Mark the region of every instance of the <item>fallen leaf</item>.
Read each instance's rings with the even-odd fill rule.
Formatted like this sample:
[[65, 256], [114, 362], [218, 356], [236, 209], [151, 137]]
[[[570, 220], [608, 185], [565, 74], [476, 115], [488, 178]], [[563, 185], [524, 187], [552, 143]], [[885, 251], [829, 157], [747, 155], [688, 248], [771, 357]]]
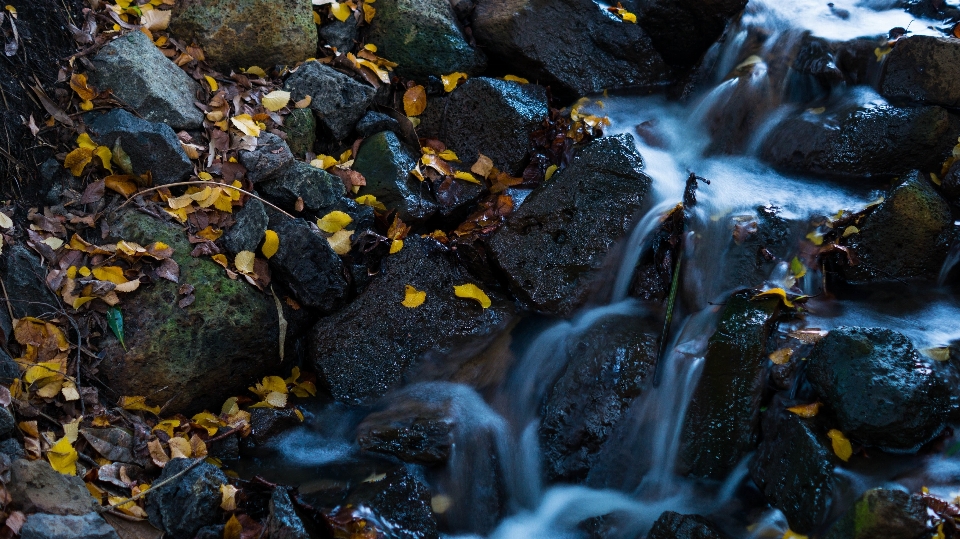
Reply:
[[166, 420], [160, 421], [157, 425], [153, 427], [152, 431], [162, 431], [166, 433], [168, 437], [173, 437], [174, 429], [180, 426], [181, 422], [177, 419], [170, 419]]
[[478, 287], [474, 284], [468, 283], [462, 285], [454, 286], [455, 295], [458, 297], [476, 300], [485, 309], [491, 306], [491, 301], [487, 295]]
[[544, 180], [546, 181], [550, 180], [556, 171], [557, 171], [558, 167], [557, 165], [549, 165], [545, 172], [545, 176]]
[[108, 325], [111, 330], [120, 343], [126, 351], [123, 319], [121, 311], [116, 307], [112, 307], [107, 310], [106, 317]]
[[345, 22], [352, 14], [352, 10], [347, 2], [342, 3], [334, 1], [330, 3], [330, 12], [335, 18], [341, 22]]
[[232, 515], [228, 521], [224, 526], [223, 539], [241, 539], [241, 534], [243, 530], [242, 526], [235, 515]]
[[352, 217], [344, 212], [340, 211], [333, 211], [320, 218], [317, 222], [317, 226], [323, 231], [332, 234], [337, 232], [343, 229], [353, 221]]
[[187, 439], [180, 437], [173, 437], [168, 440], [167, 444], [170, 449], [170, 455], [171, 459], [182, 458], [190, 458], [192, 455], [192, 448], [189, 441]]
[[225, 511], [232, 511], [236, 510], [236, 502], [235, 497], [238, 490], [235, 486], [227, 484], [220, 485], [221, 499], [220, 507]]
[[291, 96], [290, 92], [279, 90], [275, 90], [263, 96], [262, 101], [263, 106], [272, 112], [276, 112], [282, 109], [289, 103]]
[[3, 213], [0, 213], [0, 228], [5, 229], [3, 230], [9, 229], [13, 227], [13, 222], [9, 216]]
[[328, 242], [334, 252], [339, 255], [345, 255], [350, 252], [352, 247], [351, 240], [354, 231], [348, 230], [339, 230], [330, 237], [328, 238]]
[[148, 449], [152, 460], [158, 467], [163, 468], [170, 459], [170, 458], [162, 446], [160, 440], [154, 439], [147, 442]]
[[137, 411], [146, 411], [157, 415], [160, 411], [160, 406], [150, 406], [146, 404], [146, 397], [142, 396], [122, 396], [120, 402], [120, 407], [126, 410]]
[[773, 297], [779, 297], [786, 307], [793, 308], [795, 303], [788, 299], [787, 292], [781, 288], [773, 288], [761, 292], [752, 298], [755, 300]]
[[395, 254], [401, 251], [404, 245], [404, 240], [392, 240], [390, 247], [389, 254]]
[[508, 74], [503, 77], [504, 80], [509, 81], [516, 82], [522, 84], [528, 84], [529, 80], [524, 78], [513, 75]]
[[831, 440], [833, 450], [838, 457], [845, 462], [849, 460], [852, 455], [852, 447], [850, 441], [846, 438], [842, 432], [836, 429], [831, 429], [827, 434]]
[[455, 178], [466, 181], [472, 183], [480, 185], [481, 183], [476, 177], [471, 174], [467, 172], [461, 171], [457, 171], [454, 175]]
[[254, 137], [258, 137], [260, 133], [260, 128], [249, 114], [241, 114], [231, 118], [231, 122], [235, 127], [246, 135]]
[[409, 117], [419, 116], [425, 110], [427, 103], [427, 98], [425, 88], [419, 84], [406, 90], [403, 96], [403, 102], [405, 114]]
[[234, 263], [238, 271], [244, 274], [250, 275], [254, 275], [254, 266], [255, 254], [250, 251], [241, 251], [236, 255]]
[[86, 75], [74, 73], [71, 77], [69, 83], [70, 87], [74, 90], [81, 99], [87, 101], [94, 99], [99, 94], [96, 90], [90, 87], [89, 87]]
[[787, 408], [787, 410], [803, 418], [810, 418], [817, 415], [821, 406], [820, 402], [815, 402], [804, 405], [799, 405]]
[[493, 163], [491, 159], [483, 154], [480, 154], [477, 160], [471, 168], [471, 172], [485, 178], [488, 178], [493, 169]]
[[90, 428], [80, 429], [80, 433], [89, 444], [101, 455], [105, 458], [112, 461], [127, 462], [134, 462], [132, 448], [134, 443], [133, 436], [125, 430], [118, 427], [110, 427], [108, 428]]
[[[173, 11], [153, 9], [142, 13], [140, 20], [140, 24], [148, 29], [152, 31], [166, 30], [169, 26], [171, 18], [172, 12]], [[212, 89], [216, 92], [216, 87]]]
[[441, 81], [443, 85], [445, 92], [451, 92], [463, 81], [467, 80], [468, 77], [466, 73], [460, 72], [455, 72], [448, 75], [441, 76]]
[[216, 80], [212, 77], [208, 75], [205, 75], [204, 78], [208, 85], [211, 91], [212, 92], [216, 92], [218, 90], [219, 86]]
[[949, 347], [932, 347], [920, 350], [924, 355], [934, 360], [939, 362], [948, 361], [951, 355]]
[[77, 473], [76, 463], [78, 459], [78, 454], [68, 439], [63, 437], [50, 447], [47, 453], [47, 457], [53, 469], [62, 474], [75, 476]]
[[799, 534], [793, 531], [788, 528], [784, 534], [781, 539], [808, 539], [808, 536]]
[[781, 348], [772, 353], [768, 357], [773, 363], [777, 365], [782, 365], [787, 363], [792, 358], [793, 350], [789, 348]]
[[403, 301], [401, 302], [403, 306], [410, 308], [416, 308], [423, 304], [426, 298], [426, 292], [417, 290], [416, 288], [410, 285], [406, 285], [405, 290], [405, 295]]
[[358, 196], [355, 200], [356, 203], [373, 207], [374, 209], [382, 212], [386, 212], [386, 208], [383, 203], [379, 202], [375, 196], [371, 194], [364, 195]]

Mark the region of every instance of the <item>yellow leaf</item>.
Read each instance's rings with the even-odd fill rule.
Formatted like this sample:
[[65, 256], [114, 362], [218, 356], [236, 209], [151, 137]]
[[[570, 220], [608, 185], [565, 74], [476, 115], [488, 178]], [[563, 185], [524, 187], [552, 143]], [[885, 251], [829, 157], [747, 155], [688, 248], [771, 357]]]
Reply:
[[219, 87], [217, 81], [212, 77], [208, 75], [205, 75], [204, 78], [213, 93], [217, 91]]
[[190, 458], [192, 455], [192, 447], [187, 439], [179, 437], [172, 437], [167, 441], [170, 451], [170, 455], [171, 459], [178, 458]]
[[858, 233], [861, 231], [855, 226], [849, 226], [844, 229], [844, 230], [841, 236], [845, 238]]
[[448, 161], [460, 162], [460, 160], [454, 151], [448, 149], [436, 154], [441, 158]]
[[94, 153], [92, 148], [87, 148], [79, 147], [67, 154], [64, 163], [64, 167], [70, 170], [71, 174], [76, 177], [80, 176], [87, 164], [91, 163]]
[[833, 450], [838, 457], [846, 463], [852, 455], [852, 447], [850, 442], [840, 430], [832, 429], [827, 433], [832, 441], [832, 446]]
[[276, 391], [272, 391], [267, 394], [264, 400], [272, 406], [276, 408], [282, 408], [286, 405], [287, 399], [287, 394]]
[[85, 304], [97, 298], [93, 296], [82, 296], [74, 300], [71, 305], [75, 310], [78, 309]]
[[140, 410], [149, 412], [157, 415], [160, 411], [160, 406], [148, 406], [146, 403], [146, 397], [142, 396], [121, 396], [120, 406], [124, 409], [134, 411]]
[[271, 392], [287, 393], [286, 381], [278, 376], [267, 376], [254, 387], [247, 388], [251, 391], [261, 397], [264, 397]]
[[455, 72], [448, 75], [441, 76], [441, 81], [443, 85], [445, 92], [449, 93], [453, 91], [458, 85], [462, 81], [467, 79], [468, 77], [466, 73], [459, 72]]
[[258, 137], [260, 133], [260, 128], [249, 114], [241, 114], [231, 118], [231, 122], [235, 127], [246, 135], [251, 136]]
[[823, 245], [823, 234], [815, 230], [806, 235], [806, 239], [810, 240], [814, 245], [819, 246]]
[[485, 293], [478, 287], [474, 284], [469, 283], [461, 285], [454, 286], [454, 292], [457, 297], [473, 299], [479, 302], [483, 309], [490, 307], [491, 301]]
[[13, 227], [13, 222], [9, 216], [3, 213], [0, 213], [0, 228], [5, 229], [9, 229]]
[[339, 255], [345, 255], [350, 252], [352, 247], [351, 240], [354, 231], [346, 230], [339, 230], [330, 237], [328, 238], [328, 242], [334, 252]]
[[129, 281], [124, 276], [123, 269], [117, 266], [103, 266], [92, 270], [93, 275], [97, 280], [110, 282], [116, 284], [123, 284]]
[[177, 197], [172, 197], [167, 200], [168, 206], [172, 209], [179, 209], [184, 208], [190, 205], [195, 201], [193, 195], [187, 194]]
[[41, 242], [51, 247], [55, 251], [59, 249], [59, 248], [63, 246], [64, 242], [63, 240], [55, 237], [50, 237], [45, 239]]
[[775, 364], [780, 365], [786, 364], [792, 358], [793, 350], [789, 348], [782, 348], [772, 353], [768, 356], [771, 361]]
[[385, 205], [378, 201], [374, 195], [369, 194], [363, 195], [356, 198], [355, 202], [359, 204], [370, 206], [377, 210], [382, 211], [386, 211]]
[[401, 251], [404, 245], [404, 240], [393, 240], [391, 244], [389, 254], [395, 254]]
[[753, 297], [753, 299], [759, 299], [773, 297], [779, 297], [786, 307], [793, 308], [795, 304], [788, 299], [787, 294], [785, 290], [781, 288], [773, 288], [762, 292]]
[[214, 229], [209, 225], [201, 230], [197, 232], [197, 236], [212, 241], [219, 239], [223, 234], [223, 229]]
[[273, 112], [279, 111], [287, 105], [291, 97], [290, 92], [275, 90], [263, 96], [262, 103], [264, 107]]
[[481, 183], [476, 177], [471, 174], [467, 172], [461, 171], [457, 171], [454, 175], [455, 178], [479, 185]]
[[98, 95], [97, 91], [89, 87], [86, 75], [82, 74], [76, 74], [76, 73], [71, 76], [69, 83], [70, 86], [84, 102], [94, 99]]
[[523, 84], [528, 84], [529, 80], [524, 78], [513, 75], [508, 74], [503, 77], [503, 79], [507, 81], [511, 81]]
[[217, 263], [223, 267], [226, 268], [229, 264], [228, 260], [224, 254], [220, 253], [211, 256], [212, 259]]
[[291, 390], [293, 394], [299, 397], [304, 398], [311, 396], [316, 396], [316, 387], [314, 383], [309, 381], [305, 381], [294, 386]]
[[549, 165], [545, 172], [545, 181], [550, 180], [554, 173], [557, 171], [558, 167], [557, 165]]
[[48, 379], [55, 380], [62, 379], [65, 372], [65, 364], [57, 361], [50, 361], [48, 362], [42, 362], [30, 367], [24, 374], [24, 381], [28, 384], [33, 384], [37, 382], [43, 382]]
[[254, 274], [254, 266], [255, 254], [250, 251], [242, 251], [236, 255], [234, 263], [239, 272], [245, 274], [250, 275]]
[[351, 216], [341, 211], [333, 211], [320, 218], [317, 222], [317, 226], [323, 231], [332, 234], [337, 232], [343, 229], [353, 221]]
[[104, 178], [105, 183], [105, 187], [121, 194], [126, 197], [130, 197], [137, 192], [137, 185], [131, 180], [131, 176], [125, 175], [111, 175]]
[[781, 539], [808, 539], [807, 535], [801, 535], [789, 529], [788, 528]]
[[276, 232], [268, 229], [265, 233], [265, 237], [263, 246], [261, 250], [265, 258], [269, 259], [278, 252], [279, 244], [279, 238]]
[[265, 78], [267, 75], [265, 71], [261, 68], [257, 66], [252, 66], [245, 70], [245, 73], [255, 75], [255, 76]]
[[624, 22], [628, 22], [636, 24], [637, 23], [637, 19], [635, 14], [625, 11], [621, 14], [622, 19]]
[[880, 47], [875, 48], [874, 53], [876, 57], [877, 62], [881, 62], [885, 56], [891, 52], [892, 48], [888, 46]]
[[814, 402], [814, 403], [803, 405], [799, 405], [787, 408], [787, 410], [803, 418], [810, 418], [817, 415], [821, 406], [820, 402]]
[[169, 26], [172, 14], [172, 11], [152, 9], [148, 11], [144, 11], [140, 19], [140, 24], [152, 31], [157, 31], [166, 30]]
[[351, 15], [352, 11], [349, 6], [346, 2], [340, 3], [335, 1], [331, 3], [330, 11], [332, 15], [338, 20], [342, 22], [346, 21]]
[[162, 420], [152, 429], [154, 431], [159, 430], [165, 432], [168, 436], [172, 438], [173, 436], [174, 429], [180, 426], [181, 422], [178, 419]]
[[227, 523], [225, 524], [223, 534], [223, 539], [241, 539], [242, 527], [235, 514], [231, 516]]
[[77, 139], [78, 147], [86, 149], [93, 150], [97, 147], [97, 144], [93, 142], [89, 135], [86, 133], [81, 133]]
[[924, 355], [936, 361], [940, 361], [941, 362], [950, 360], [950, 347], [933, 347], [931, 348], [927, 348], [920, 350]]
[[228, 416], [235, 414], [239, 412], [238, 397], [231, 397], [226, 400], [222, 406], [221, 410], [221, 414]]
[[232, 511], [236, 510], [236, 503], [235, 496], [238, 490], [236, 487], [228, 484], [220, 485], [221, 499], [220, 507], [226, 511]]
[[54, 444], [47, 452], [47, 457], [53, 469], [62, 474], [67, 475], [77, 475], [76, 463], [78, 459], [78, 454], [68, 439], [64, 436]]
[[412, 117], [418, 116], [425, 110], [427, 103], [427, 98], [425, 88], [419, 84], [406, 90], [403, 96], [403, 104], [406, 115]]
[[92, 101], [84, 100], [86, 101], [81, 101], [80, 108], [84, 111], [89, 111], [93, 109], [94, 105]]
[[223, 424], [218, 418], [211, 413], [205, 411], [192, 416], [191, 421], [196, 424], [207, 430], [209, 435], [212, 437]]
[[[376, 9], [367, 3], [363, 3], [362, 7], [364, 15], [364, 19], [367, 24], [371, 22], [374, 17], [376, 13]], [[372, 52], [376, 52], [375, 48]]]
[[320, 154], [314, 159], [310, 163], [310, 165], [325, 170], [330, 168], [338, 164], [338, 161], [334, 157], [326, 155]]
[[426, 298], [426, 292], [417, 290], [416, 288], [410, 285], [406, 285], [405, 290], [405, 296], [402, 302], [402, 305], [409, 308], [416, 308], [423, 304]]

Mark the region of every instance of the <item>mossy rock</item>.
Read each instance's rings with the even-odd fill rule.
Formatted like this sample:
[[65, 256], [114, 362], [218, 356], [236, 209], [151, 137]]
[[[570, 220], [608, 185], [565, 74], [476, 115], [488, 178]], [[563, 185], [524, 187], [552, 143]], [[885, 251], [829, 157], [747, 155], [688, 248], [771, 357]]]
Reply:
[[[244, 281], [229, 279], [222, 268], [208, 257], [196, 258], [190, 256], [192, 247], [178, 226], [135, 211], [128, 211], [111, 220], [111, 234], [115, 240], [122, 239], [144, 244], [160, 240], [174, 248], [173, 258], [180, 266], [179, 284], [160, 279], [123, 298], [120, 308], [124, 318], [126, 351], [111, 334], [104, 337], [104, 358], [99, 370], [116, 392], [127, 396], [146, 396], [151, 404], [166, 404], [166, 413], [193, 413], [205, 408], [218, 408], [226, 397], [243, 393], [246, 387], [279, 363], [278, 314], [273, 300]], [[184, 308], [180, 308], [178, 289], [183, 283], [194, 286], [195, 302]]]
[[830, 529], [826, 535], [825, 539], [871, 539], [875, 538], [894, 539], [916, 539], [930, 536], [933, 531], [928, 527], [926, 505], [920, 496], [896, 490], [874, 489], [866, 492], [841, 517]]
[[295, 109], [285, 120], [284, 126], [287, 136], [286, 141], [292, 153], [296, 156], [301, 158], [308, 152], [312, 152], [316, 139], [316, 120], [310, 108], [303, 109]]

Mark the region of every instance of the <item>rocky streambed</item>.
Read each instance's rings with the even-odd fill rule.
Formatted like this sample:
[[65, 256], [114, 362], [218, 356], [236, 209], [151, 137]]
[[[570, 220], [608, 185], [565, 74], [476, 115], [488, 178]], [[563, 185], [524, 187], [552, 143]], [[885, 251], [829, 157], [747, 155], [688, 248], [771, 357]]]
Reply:
[[953, 432], [960, 416], [960, 303], [957, 294], [960, 121], [955, 77], [960, 11], [950, 2], [799, 2], [655, 0], [608, 5], [587, 0], [382, 0], [314, 1], [80, 0], [15, 2], [0, 12], [3, 135], [0, 139], [0, 283], [0, 535], [30, 538], [521, 538], [946, 538], [960, 535], [960, 441]]

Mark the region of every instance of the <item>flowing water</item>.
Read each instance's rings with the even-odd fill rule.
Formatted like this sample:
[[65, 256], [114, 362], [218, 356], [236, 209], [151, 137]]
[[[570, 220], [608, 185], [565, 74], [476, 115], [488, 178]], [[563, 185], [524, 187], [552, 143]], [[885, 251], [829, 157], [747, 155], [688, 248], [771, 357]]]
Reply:
[[[717, 307], [735, 289], [793, 284], [785, 263], [760, 276], [729, 271], [738, 264], [729, 240], [734, 225], [773, 211], [787, 224], [785, 261], [798, 254], [812, 217], [861, 210], [880, 193], [881, 185], [848, 185], [780, 174], [758, 160], [755, 154], [766, 132], [790, 111], [804, 109], [814, 100], [855, 100], [864, 104], [883, 101], [869, 89], [838, 83], [826, 92], [812, 92], [784, 64], [809, 33], [829, 40], [878, 39], [896, 26], [917, 34], [935, 34], [935, 22], [916, 19], [887, 0], [812, 1], [752, 0], [742, 19], [710, 53], [714, 66], [705, 91], [678, 104], [659, 97], [606, 96], [592, 111], [610, 117], [609, 133], [633, 134], [653, 183], [647, 210], [621, 248], [622, 258], [609, 274], [610, 289], [569, 320], [526, 320], [513, 330], [514, 361], [504, 384], [483, 396], [466, 386], [435, 381], [403, 390], [450, 403], [455, 423], [453, 452], [444, 472], [425, 477], [434, 493], [450, 499], [449, 527], [464, 536], [510, 539], [584, 537], [583, 522], [594, 517], [614, 515], [609, 537], [633, 538], [646, 532], [663, 510], [714, 515], [735, 537], [781, 537], [787, 525], [779, 511], [757, 507], [744, 462], [722, 482], [686, 479], [674, 473], [684, 417], [701, 370], [706, 343], [716, 323]], [[613, 315], [645, 315], [646, 308], [627, 294], [637, 258], [666, 213], [682, 200], [685, 182], [691, 171], [711, 181], [697, 191], [698, 204], [690, 211], [684, 245], [679, 306], [661, 362], [660, 386], [646, 388], [626, 411], [618, 436], [606, 446], [583, 485], [544, 485], [538, 435], [541, 402], [566, 365], [568, 342], [600, 319]], [[951, 268], [960, 258], [960, 250], [950, 254], [938, 285], [848, 294], [844, 299], [813, 298], [804, 325], [825, 329], [843, 325], [884, 326], [902, 331], [920, 348], [946, 345], [960, 337], [960, 305], [947, 285]], [[269, 462], [272, 478], [310, 486], [302, 479], [362, 465], [351, 431], [363, 414], [333, 405], [314, 411], [306, 427], [294, 430], [273, 442], [280, 455]], [[924, 484], [945, 495], [957, 487], [960, 463], [943, 457], [916, 458], [894, 466], [882, 458], [874, 468], [841, 470], [852, 498], [870, 486], [885, 485], [916, 490]], [[502, 517], [482, 524], [471, 512], [485, 511], [486, 472], [499, 476]], [[822, 276], [812, 270], [796, 284], [813, 296], [821, 292]], [[732, 126], [746, 126], [746, 134], [736, 134]], [[499, 463], [491, 473], [490, 458]]]

